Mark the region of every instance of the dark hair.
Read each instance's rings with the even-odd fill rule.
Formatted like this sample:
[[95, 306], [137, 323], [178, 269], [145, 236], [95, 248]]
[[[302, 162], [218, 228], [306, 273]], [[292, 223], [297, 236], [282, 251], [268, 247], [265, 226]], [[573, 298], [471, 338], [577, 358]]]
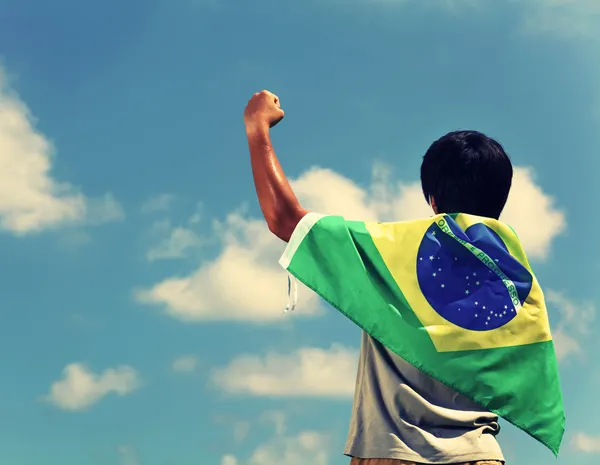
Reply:
[[496, 141], [479, 132], [473, 131], [456, 131], [447, 134], [433, 143], [424, 156], [421, 168], [421, 180], [423, 192], [428, 203], [434, 198], [438, 213], [464, 213], [498, 219], [506, 203], [512, 181], [513, 169], [509, 158], [500, 144]]

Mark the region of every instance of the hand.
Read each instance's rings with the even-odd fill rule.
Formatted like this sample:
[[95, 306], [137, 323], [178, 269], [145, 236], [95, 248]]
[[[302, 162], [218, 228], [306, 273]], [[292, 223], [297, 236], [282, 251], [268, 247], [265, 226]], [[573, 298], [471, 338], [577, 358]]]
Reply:
[[269, 91], [264, 90], [259, 93], [255, 93], [249, 101], [244, 112], [244, 122], [247, 128], [253, 128], [266, 129], [274, 126], [284, 118], [284, 112], [280, 107], [280, 102], [278, 97]]

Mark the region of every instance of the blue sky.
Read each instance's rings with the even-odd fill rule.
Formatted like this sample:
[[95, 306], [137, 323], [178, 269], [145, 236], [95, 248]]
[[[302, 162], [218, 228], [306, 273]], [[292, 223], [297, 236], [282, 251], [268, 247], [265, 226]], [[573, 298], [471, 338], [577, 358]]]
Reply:
[[[586, 465], [600, 461], [597, 393], [600, 387], [595, 315], [599, 298], [596, 201], [600, 196], [597, 178], [600, 117], [599, 4], [594, 0], [503, 2], [456, 0], [327, 0], [298, 2], [207, 0], [103, 2], [0, 0], [0, 246], [2, 250], [0, 298], [0, 462], [13, 465], [306, 465], [342, 465], [360, 336], [357, 329], [301, 288], [298, 312], [284, 316], [286, 278], [275, 262], [282, 248], [261, 223], [252, 183], [242, 119], [244, 105], [253, 92], [266, 88], [279, 95], [287, 116], [272, 136], [282, 163], [307, 208], [359, 218], [403, 219], [428, 214], [417, 185], [420, 158], [434, 138], [459, 127], [482, 130], [502, 142], [516, 165], [515, 185], [504, 216], [519, 232], [546, 294], [561, 367], [569, 429], [557, 464]], [[508, 425], [499, 437], [510, 465], [553, 461], [549, 451]]]

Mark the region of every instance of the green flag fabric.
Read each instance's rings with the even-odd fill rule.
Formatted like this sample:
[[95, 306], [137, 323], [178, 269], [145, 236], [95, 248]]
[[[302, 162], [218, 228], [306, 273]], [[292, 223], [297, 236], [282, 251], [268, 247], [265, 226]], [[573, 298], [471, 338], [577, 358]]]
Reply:
[[464, 214], [438, 215], [422, 220], [388, 223], [370, 223], [346, 220], [342, 217], [309, 213], [298, 224], [280, 261], [284, 268], [366, 332], [409, 363], [528, 433], [558, 455], [564, 431], [565, 418], [557, 364], [543, 294], [516, 234], [510, 227], [497, 220]]

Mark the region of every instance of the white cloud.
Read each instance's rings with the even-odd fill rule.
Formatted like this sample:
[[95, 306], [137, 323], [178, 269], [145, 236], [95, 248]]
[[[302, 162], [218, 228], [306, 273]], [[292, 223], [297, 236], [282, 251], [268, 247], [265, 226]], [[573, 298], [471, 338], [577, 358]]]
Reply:
[[338, 345], [332, 345], [330, 349], [310, 348], [302, 348], [292, 353], [284, 354], [269, 352], [263, 357], [255, 355], [241, 355], [230, 362], [227, 366], [214, 370], [211, 377], [213, 385], [230, 394], [243, 394], [256, 396], [295, 397], [349, 398], [353, 396], [358, 356], [358, 351]]
[[519, 2], [520, 7], [525, 9], [523, 28], [525, 32], [533, 34], [550, 34], [570, 38], [599, 36], [598, 24], [600, 20], [600, 3], [596, 0], [535, 0], [531, 2]]
[[235, 456], [231, 455], [226, 455], [222, 457], [221, 461], [221, 465], [236, 465], [239, 463], [238, 462]]
[[117, 448], [117, 452], [119, 456], [120, 462], [121, 465], [141, 465], [136, 452], [131, 446], [122, 445]]
[[271, 423], [274, 427], [276, 435], [281, 436], [285, 434], [287, 427], [287, 415], [282, 411], [272, 410], [274, 411], [267, 411], [262, 413], [260, 417], [260, 421], [264, 423]]
[[52, 177], [53, 147], [49, 140], [34, 128], [33, 118], [28, 108], [9, 87], [3, 71], [0, 67], [0, 167], [0, 228], [19, 236], [69, 224], [96, 224], [123, 218], [122, 209], [110, 193], [99, 199], [87, 199], [80, 191], [70, 184], [58, 181]]
[[578, 432], [573, 435], [571, 442], [572, 446], [577, 450], [587, 453], [594, 454], [600, 454], [600, 436], [592, 436], [582, 432]]
[[171, 369], [175, 372], [180, 373], [192, 373], [197, 369], [198, 365], [198, 357], [191, 355], [186, 355], [179, 357], [174, 360], [171, 365]]
[[529, 257], [543, 260], [548, 256], [552, 242], [556, 237], [564, 232], [567, 226], [564, 212], [556, 208], [553, 198], [543, 190], [535, 181], [535, 176], [533, 168], [516, 167], [514, 171], [513, 185], [504, 211], [502, 215], [501, 220], [511, 225], [516, 231]]
[[330, 446], [330, 440], [329, 436], [321, 432], [313, 431], [302, 431], [296, 435], [290, 436], [278, 436], [256, 448], [248, 461], [248, 465], [271, 465], [275, 464], [298, 465], [328, 465], [330, 456], [329, 450]]
[[517, 17], [515, 22], [515, 28], [519, 33], [529, 35], [549, 35], [569, 39], [581, 38], [586, 39], [592, 38], [596, 40], [600, 37], [600, 32], [598, 25], [600, 18], [600, 2], [596, 0], [530, 0], [525, 2], [521, 0], [510, 0], [503, 2], [488, 0], [441, 0], [425, 2], [419, 2], [415, 0], [329, 0], [327, 2], [345, 6], [351, 3], [368, 5], [370, 7], [374, 5], [382, 5], [388, 7], [410, 8], [416, 6], [437, 9], [443, 9], [451, 15], [466, 15], [481, 12], [486, 12], [494, 14], [498, 7], [503, 7], [505, 3], [515, 5]]
[[[218, 229], [223, 246], [221, 253], [215, 260], [204, 264], [190, 276], [168, 278], [151, 288], [137, 291], [136, 298], [143, 303], [165, 306], [167, 314], [184, 321], [209, 321], [232, 320], [262, 322], [272, 322], [283, 318], [282, 312], [286, 301], [286, 276], [277, 263], [278, 256], [283, 251], [282, 243], [270, 234], [263, 221], [246, 219], [242, 214], [232, 212]], [[299, 303], [304, 310], [299, 315], [309, 315], [317, 312], [317, 299], [311, 292], [305, 291], [299, 294]]]
[[48, 394], [42, 399], [62, 409], [73, 411], [79, 411], [87, 409], [111, 393], [121, 396], [127, 395], [139, 388], [141, 383], [139, 376], [133, 368], [126, 366], [106, 369], [102, 374], [96, 374], [83, 364], [74, 363], [64, 367], [62, 379], [53, 383]]
[[238, 444], [244, 441], [247, 437], [251, 429], [251, 424], [249, 421], [240, 419], [238, 418], [221, 415], [217, 415], [214, 417], [214, 421], [219, 424], [225, 425], [231, 428], [233, 435], [234, 444]]
[[[280, 321], [287, 299], [286, 275], [277, 262], [284, 245], [269, 233], [264, 220], [250, 219], [241, 211], [229, 214], [224, 222], [218, 224], [216, 231], [222, 246], [220, 254], [212, 261], [205, 262], [191, 275], [170, 277], [149, 288], [137, 290], [136, 297], [141, 303], [163, 306], [167, 314], [184, 321], [246, 321], [264, 323]], [[424, 200], [419, 182], [402, 183], [393, 180], [390, 171], [384, 166], [375, 164], [371, 185], [364, 187], [330, 169], [312, 168], [291, 183], [303, 205], [308, 209], [322, 213], [344, 215], [347, 219], [397, 221], [429, 216], [432, 212]], [[542, 260], [548, 256], [552, 242], [566, 227], [565, 214], [556, 208], [551, 197], [536, 185], [532, 168], [516, 167], [512, 192], [502, 218], [516, 229], [530, 258]], [[298, 316], [319, 314], [318, 298], [302, 286], [299, 291]]]
[[167, 229], [166, 236], [161, 239], [158, 244], [150, 248], [147, 254], [147, 260], [151, 262], [158, 260], [183, 258], [191, 250], [200, 247], [203, 243], [201, 239], [193, 230], [183, 227], [170, 228], [170, 223], [167, 221], [156, 222], [154, 229], [157, 231], [161, 229]]
[[577, 339], [575, 338], [560, 325], [556, 329], [552, 331], [552, 336], [555, 348], [556, 356], [559, 361], [565, 360], [568, 356], [581, 353], [581, 347]]
[[236, 421], [233, 426], [233, 431], [234, 439], [235, 443], [239, 443], [243, 441], [247, 436], [250, 431], [250, 423], [246, 421]]
[[166, 194], [161, 194], [151, 198], [144, 203], [141, 208], [141, 212], [147, 214], [160, 212], [164, 212], [169, 210], [176, 197], [172, 194]]
[[91, 198], [87, 200], [86, 209], [86, 215], [83, 222], [88, 225], [97, 225], [110, 222], [123, 220], [125, 217], [125, 213], [122, 207], [111, 193], [108, 193], [99, 198]]
[[216, 423], [227, 426], [228, 429], [231, 428], [233, 439], [234, 444], [239, 444], [245, 440], [248, 436], [251, 430], [252, 425], [250, 421], [224, 415], [215, 415], [213, 418]]
[[203, 203], [201, 202], [197, 202], [195, 211], [194, 212], [190, 217], [187, 222], [191, 225], [195, 225], [197, 224], [201, 221], [203, 213]]
[[596, 310], [594, 303], [590, 301], [573, 301], [566, 297], [564, 293], [549, 289], [545, 293], [545, 299], [547, 304], [550, 309], [555, 308], [560, 315], [560, 320], [554, 325], [553, 336], [556, 354], [559, 360], [564, 360], [568, 357], [574, 355], [583, 356], [582, 347], [586, 337], [590, 334], [590, 329], [595, 318]]
[[[174, 226], [169, 218], [164, 218], [153, 223], [149, 230], [149, 236], [154, 244], [147, 252], [146, 257], [149, 262], [160, 260], [186, 258], [193, 250], [205, 245], [207, 241], [200, 237], [192, 228], [196, 226], [200, 221], [201, 217], [201, 204], [199, 203], [194, 211], [193, 215], [187, 220], [188, 226]], [[162, 196], [155, 199], [150, 203], [165, 202]], [[152, 208], [156, 211], [157, 206], [155, 204]]]
[[[598, 23], [600, 19], [600, 2], [596, 0], [530, 0], [526, 2], [519, 0], [508, 0], [509, 3], [515, 4], [518, 9], [518, 19], [516, 23], [519, 32], [534, 35], [547, 34], [568, 39], [577, 38], [600, 38]], [[496, 1], [468, 0], [439, 0], [430, 2], [419, 2], [431, 8], [445, 8], [448, 13], [464, 14], [471, 13], [473, 9], [482, 10], [496, 9], [501, 3]], [[417, 4], [417, 0], [355, 0], [353, 1], [369, 4], [381, 4], [394, 7], [405, 7]], [[339, 0], [328, 0], [333, 2], [343, 3]], [[344, 6], [349, 2], [345, 1]]]
[[267, 412], [261, 416], [261, 420], [272, 421], [275, 425], [275, 433], [272, 438], [256, 447], [247, 460], [241, 460], [231, 455], [224, 455], [221, 460], [221, 465], [271, 465], [275, 464], [298, 465], [329, 465], [331, 442], [330, 435], [320, 431], [306, 430], [293, 434], [286, 435], [287, 428], [285, 415], [280, 412]]

